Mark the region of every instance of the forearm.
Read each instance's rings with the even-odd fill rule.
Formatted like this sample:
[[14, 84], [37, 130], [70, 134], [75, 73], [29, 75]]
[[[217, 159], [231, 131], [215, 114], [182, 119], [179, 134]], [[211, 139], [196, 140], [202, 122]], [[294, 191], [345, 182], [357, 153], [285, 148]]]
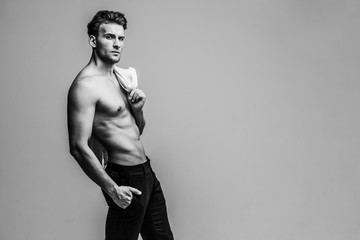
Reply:
[[76, 147], [72, 148], [71, 153], [80, 166], [87, 176], [106, 192], [108, 195], [113, 196], [114, 190], [117, 185], [109, 176], [105, 171], [96, 156], [88, 146], [82, 147]]
[[140, 136], [143, 132], [143, 130], [145, 126], [146, 122], [144, 117], [143, 112], [142, 110], [137, 110], [139, 111], [133, 111], [133, 114], [136, 124], [138, 127], [140, 134]]

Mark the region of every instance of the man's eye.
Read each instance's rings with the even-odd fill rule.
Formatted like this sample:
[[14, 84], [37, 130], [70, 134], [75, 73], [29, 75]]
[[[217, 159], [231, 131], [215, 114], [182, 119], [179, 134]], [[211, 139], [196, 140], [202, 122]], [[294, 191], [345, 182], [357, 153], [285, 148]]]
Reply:
[[108, 35], [106, 35], [105, 38], [108, 39], [112, 39], [112, 37]]

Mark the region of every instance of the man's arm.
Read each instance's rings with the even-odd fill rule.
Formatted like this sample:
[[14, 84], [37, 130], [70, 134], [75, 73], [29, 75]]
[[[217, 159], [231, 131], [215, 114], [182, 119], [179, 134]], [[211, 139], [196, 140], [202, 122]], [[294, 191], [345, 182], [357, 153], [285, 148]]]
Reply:
[[136, 125], [137, 125], [139, 129], [140, 135], [143, 133], [143, 129], [144, 129], [146, 123], [143, 115], [143, 111], [141, 110], [137, 111], [133, 111], [133, 115], [135, 119]]
[[91, 136], [96, 104], [97, 100], [94, 87], [86, 79], [79, 82], [75, 82], [73, 86], [70, 88], [68, 96], [68, 125], [69, 137], [70, 153], [75, 159], [86, 174], [112, 198], [120, 207], [125, 208], [131, 203], [132, 197], [132, 193], [141, 194], [141, 192], [136, 189], [129, 187], [122, 186], [120, 187], [113, 181], [105, 171], [94, 153], [89, 147], [88, 142]]
[[131, 107], [132, 113], [135, 119], [136, 125], [138, 126], [140, 134], [141, 135], [146, 124], [142, 109], [145, 103], [146, 99], [146, 97], [143, 91], [139, 89], [133, 89], [128, 95], [129, 101], [128, 101]]
[[91, 136], [96, 104], [97, 99], [96, 98], [90, 83], [85, 80], [74, 83], [74, 85], [70, 88], [68, 96], [68, 124], [69, 138], [70, 152], [83, 170], [90, 178], [110, 195], [113, 190], [115, 183], [105, 172], [93, 151], [89, 148], [88, 142]]

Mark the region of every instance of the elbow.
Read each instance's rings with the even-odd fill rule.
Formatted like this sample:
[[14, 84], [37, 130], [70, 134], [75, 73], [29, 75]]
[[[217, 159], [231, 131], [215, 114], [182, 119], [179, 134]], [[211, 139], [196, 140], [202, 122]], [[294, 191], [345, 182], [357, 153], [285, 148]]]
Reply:
[[79, 155], [78, 154], [78, 150], [76, 148], [72, 147], [71, 146], [69, 150], [71, 157], [72, 155], [75, 159], [75, 156]]
[[81, 155], [82, 156], [84, 151], [84, 147], [82, 145], [74, 143], [72, 143], [71, 142], [69, 151], [71, 155], [75, 158], [75, 160], [79, 161], [81, 159]]
[[141, 136], [142, 134], [146, 124], [145, 120], [144, 119], [139, 127], [139, 130]]
[[71, 156], [73, 156], [77, 161], [79, 158], [80, 154], [80, 150], [75, 146], [70, 146], [70, 147], [69, 151]]

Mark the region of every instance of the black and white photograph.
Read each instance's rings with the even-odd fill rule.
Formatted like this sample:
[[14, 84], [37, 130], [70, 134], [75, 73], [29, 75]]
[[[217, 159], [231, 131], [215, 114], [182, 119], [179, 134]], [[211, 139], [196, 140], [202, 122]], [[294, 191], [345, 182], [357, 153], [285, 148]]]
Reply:
[[0, 154], [0, 240], [212, 240], [360, 240], [360, 2], [353, 0], [212, 0], [153, 1], [135, 0], [75, 0], [71, 1], [39, 0], [0, 0]]

